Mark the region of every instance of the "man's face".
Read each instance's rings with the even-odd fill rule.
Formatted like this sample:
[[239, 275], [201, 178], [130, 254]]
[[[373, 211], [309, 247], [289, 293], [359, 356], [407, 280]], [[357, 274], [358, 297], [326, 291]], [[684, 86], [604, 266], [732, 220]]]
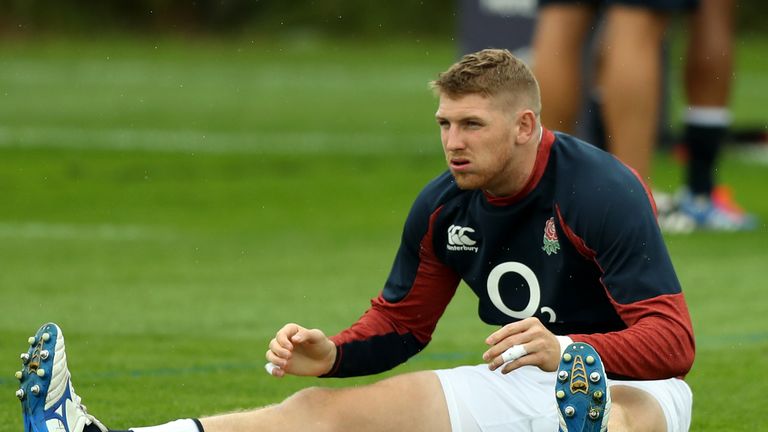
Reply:
[[516, 157], [517, 114], [499, 97], [485, 97], [478, 94], [474, 94], [453, 98], [441, 93], [436, 119], [440, 127], [442, 144], [448, 165], [460, 189], [482, 189], [494, 195], [503, 196], [514, 190], [518, 179], [516, 175]]

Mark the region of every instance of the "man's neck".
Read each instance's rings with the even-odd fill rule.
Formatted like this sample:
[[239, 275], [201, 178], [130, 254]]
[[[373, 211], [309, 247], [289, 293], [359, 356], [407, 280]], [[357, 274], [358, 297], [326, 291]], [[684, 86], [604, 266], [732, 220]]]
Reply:
[[514, 196], [524, 189], [530, 180], [535, 168], [539, 148], [543, 138], [543, 127], [538, 125], [538, 133], [531, 137], [530, 141], [522, 145], [520, 157], [515, 168], [510, 171], [510, 187], [506, 190], [500, 191], [483, 190], [487, 195], [495, 197], [509, 197]]

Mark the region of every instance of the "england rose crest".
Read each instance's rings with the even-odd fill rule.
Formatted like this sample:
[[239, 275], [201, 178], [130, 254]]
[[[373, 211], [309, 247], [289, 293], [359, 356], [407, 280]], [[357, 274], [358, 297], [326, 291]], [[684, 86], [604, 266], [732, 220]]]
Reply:
[[546, 221], [545, 226], [543, 240], [543, 245], [542, 250], [548, 254], [546, 255], [556, 254], [560, 248], [559, 242], [555, 228], [554, 217], [551, 217]]

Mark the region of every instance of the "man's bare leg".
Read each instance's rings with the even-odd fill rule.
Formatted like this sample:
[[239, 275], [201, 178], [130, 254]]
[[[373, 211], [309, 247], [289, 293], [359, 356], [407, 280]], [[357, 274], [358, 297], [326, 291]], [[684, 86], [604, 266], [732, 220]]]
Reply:
[[665, 432], [667, 428], [666, 421], [663, 410], [658, 401], [645, 391], [630, 386], [614, 385], [610, 387], [612, 402], [612, 406], [607, 429], [611, 432]]
[[691, 17], [684, 75], [684, 79], [687, 108], [685, 115], [686, 127], [684, 140], [688, 153], [687, 175], [686, 182], [690, 193], [695, 196], [711, 197], [715, 183], [715, 167], [730, 124], [729, 100], [732, 82], [733, 64], [733, 20], [735, 5], [734, 0], [702, 0], [698, 10]]
[[609, 150], [625, 163], [636, 170], [647, 181], [657, 137], [657, 124], [661, 87], [661, 53], [662, 41], [667, 23], [667, 15], [649, 9], [623, 6], [613, 6], [607, 12], [605, 33], [602, 39], [603, 47], [602, 64], [600, 80], [604, 105], [604, 115]]
[[545, 127], [569, 133], [574, 132], [581, 104], [582, 72], [582, 57], [583, 47], [595, 15], [595, 10], [591, 6], [577, 5], [562, 5], [558, 4], [545, 7], [540, 10], [533, 45], [533, 66], [540, 85], [543, 110], [542, 115], [542, 123]]
[[[423, 371], [396, 376], [370, 385], [338, 389], [311, 388], [300, 391], [279, 404], [251, 411], [204, 418], [201, 423], [206, 432], [285, 431], [450, 431], [451, 427], [443, 389], [437, 374], [431, 371]], [[61, 329], [52, 322], [42, 326], [34, 336], [29, 339], [30, 349], [22, 355], [23, 369], [19, 371], [20, 385], [17, 395], [22, 401], [25, 425], [38, 430], [51, 430], [98, 432], [110, 432], [105, 426], [85, 411], [71, 384]], [[663, 411], [654, 398], [641, 390], [624, 386], [613, 386], [612, 391], [613, 407], [609, 425], [613, 432], [625, 430], [661, 431], [665, 429]], [[186, 419], [146, 428], [134, 428], [134, 432], [199, 432], [195, 420]], [[51, 405], [68, 408], [44, 413], [43, 401]]]
[[201, 419], [205, 432], [266, 431], [418, 431], [451, 431], [447, 406], [439, 379], [434, 372], [426, 371], [400, 375], [366, 386], [336, 389], [318, 388], [309, 388], [300, 391], [279, 404], [252, 411], [235, 413]]
[[[280, 404], [253, 411], [222, 415], [200, 420], [206, 432], [293, 430], [332, 431], [450, 431], [450, 422], [440, 382], [434, 372], [419, 372], [395, 377], [368, 386], [337, 389], [311, 388], [300, 391]], [[666, 432], [666, 422], [661, 405], [648, 393], [634, 387], [615, 385], [611, 387], [612, 405], [608, 428], [612, 432]]]
[[733, 0], [703, 0], [698, 11], [691, 17], [691, 25], [684, 72], [685, 90], [688, 105], [692, 106], [713, 107], [727, 107], [729, 103], [733, 70], [733, 25], [735, 4]]

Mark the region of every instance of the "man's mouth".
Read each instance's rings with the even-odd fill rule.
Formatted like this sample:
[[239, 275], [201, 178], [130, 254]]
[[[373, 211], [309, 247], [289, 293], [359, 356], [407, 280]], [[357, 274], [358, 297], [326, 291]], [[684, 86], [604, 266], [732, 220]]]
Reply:
[[470, 160], [463, 158], [454, 158], [450, 159], [450, 164], [449, 164], [451, 169], [460, 171], [468, 168], [470, 164]]

